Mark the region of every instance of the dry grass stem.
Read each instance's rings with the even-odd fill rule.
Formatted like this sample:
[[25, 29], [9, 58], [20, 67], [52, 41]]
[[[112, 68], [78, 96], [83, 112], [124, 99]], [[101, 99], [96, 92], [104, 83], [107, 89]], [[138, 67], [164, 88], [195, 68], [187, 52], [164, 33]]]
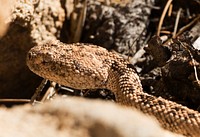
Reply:
[[160, 36], [160, 33], [164, 19], [166, 15], [167, 11], [168, 10], [170, 5], [173, 0], [168, 0], [168, 2], [166, 4], [161, 16], [159, 23], [157, 32], [157, 36]]
[[172, 38], [175, 38], [178, 27], [180, 16], [182, 9], [181, 7], [178, 11], [175, 23], [174, 28], [173, 34]]

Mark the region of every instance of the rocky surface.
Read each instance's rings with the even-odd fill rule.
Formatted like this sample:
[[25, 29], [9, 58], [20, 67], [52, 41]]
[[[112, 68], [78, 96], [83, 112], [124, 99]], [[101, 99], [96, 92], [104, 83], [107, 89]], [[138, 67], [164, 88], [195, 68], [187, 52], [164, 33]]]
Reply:
[[56, 39], [59, 35], [62, 25], [64, 21], [65, 14], [63, 10], [59, 1], [41, 0], [37, 3], [29, 1], [17, 0], [16, 3], [13, 3], [13, 10], [11, 15], [9, 19], [10, 23], [7, 33], [0, 39], [0, 63], [0, 98], [30, 98], [39, 83], [39, 78], [29, 71], [26, 65], [26, 55], [28, 50], [35, 45], [45, 40], [52, 39]]
[[0, 130], [1, 136], [6, 137], [20, 136], [21, 137], [33, 137], [37, 135], [37, 137], [46, 137], [44, 136], [53, 137], [112, 137], [153, 137], [181, 137], [169, 132], [162, 129], [154, 119], [146, 116], [138, 111], [127, 108], [121, 107], [114, 103], [97, 100], [93, 100], [76, 98], [68, 98], [62, 99], [64, 98], [57, 98], [50, 102], [43, 104], [39, 104], [36, 106], [32, 106], [28, 105], [15, 107], [11, 109], [7, 109], [1, 108], [0, 115], [1, 126]]
[[153, 5], [154, 0], [133, 0], [135, 1], [130, 0], [126, 6], [114, 3], [109, 5], [100, 3], [99, 1], [90, 0], [88, 5], [87, 11], [87, 15], [84, 29], [83, 30], [84, 35], [82, 37], [82, 42], [90, 42], [94, 44], [100, 45], [108, 49], [113, 49], [119, 53], [132, 56], [136, 53], [145, 42], [146, 38], [147, 31], [147, 27], [149, 23], [149, 16], [151, 12], [150, 6], [144, 6], [147, 5]]
[[11, 0], [1, 0], [0, 3], [0, 37], [2, 37], [5, 33], [7, 29], [8, 25], [7, 21], [7, 17], [10, 15], [11, 9], [12, 6], [11, 6], [13, 1]]

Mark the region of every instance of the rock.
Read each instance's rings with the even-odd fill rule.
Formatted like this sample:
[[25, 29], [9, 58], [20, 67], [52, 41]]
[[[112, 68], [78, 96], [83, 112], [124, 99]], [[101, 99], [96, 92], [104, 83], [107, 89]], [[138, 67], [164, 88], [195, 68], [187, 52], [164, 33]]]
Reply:
[[119, 53], [126, 55], [134, 55], [144, 44], [146, 40], [147, 28], [149, 22], [149, 18], [151, 11], [151, 7], [146, 5], [153, 5], [155, 0], [129, 0], [126, 5], [114, 4], [114, 3], [110, 5], [104, 4], [98, 1], [88, 0], [87, 14], [85, 25], [83, 31], [82, 41], [92, 43], [103, 47], [109, 49], [113, 49]]
[[59, 1], [40, 0], [37, 4], [32, 1], [17, 0], [16, 3], [13, 3], [13, 9], [12, 13], [10, 17], [10, 25], [7, 32], [4, 37], [0, 38], [0, 55], [1, 53], [0, 60], [0, 98], [30, 98], [32, 95], [35, 89], [39, 84], [39, 78], [32, 73], [26, 66], [26, 55], [29, 49], [35, 45], [45, 40], [51, 39], [55, 39], [59, 36], [62, 25], [64, 21], [65, 15], [64, 11], [61, 6]]
[[169, 132], [162, 129], [154, 119], [147, 116], [138, 111], [123, 107], [111, 102], [107, 102], [98, 100], [93, 100], [70, 97], [66, 98], [57, 98], [50, 102], [33, 107], [29, 105], [19, 106], [15, 107], [11, 109], [2, 109], [0, 112], [0, 116], [1, 126], [0, 130], [1, 136], [6, 137], [20, 136], [21, 137], [34, 137], [32, 136], [42, 137], [46, 136], [51, 137], [110, 137], [162, 137], [181, 137]]
[[11, 6], [9, 5], [14, 1], [10, 0], [1, 0], [0, 3], [0, 37], [2, 37], [5, 33], [7, 29], [8, 25], [8, 23], [6, 23], [7, 19], [7, 18], [10, 14], [11, 10]]

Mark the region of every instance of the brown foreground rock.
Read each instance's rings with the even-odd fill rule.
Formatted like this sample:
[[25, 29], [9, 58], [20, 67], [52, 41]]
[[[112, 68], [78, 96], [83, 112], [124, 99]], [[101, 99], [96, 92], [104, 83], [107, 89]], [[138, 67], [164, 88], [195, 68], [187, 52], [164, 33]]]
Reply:
[[33, 106], [27, 105], [14, 107], [11, 109], [7, 109], [1, 108], [0, 115], [0, 130], [1, 136], [6, 137], [11, 137], [15, 136], [24, 137], [48, 137], [102, 137], [165, 137], [181, 137], [169, 132], [162, 129], [154, 119], [146, 116], [138, 111], [122, 107], [110, 102], [108, 102], [97, 100], [92, 100], [70, 97], [64, 99], [62, 98], [57, 98], [50, 102], [32, 107]]

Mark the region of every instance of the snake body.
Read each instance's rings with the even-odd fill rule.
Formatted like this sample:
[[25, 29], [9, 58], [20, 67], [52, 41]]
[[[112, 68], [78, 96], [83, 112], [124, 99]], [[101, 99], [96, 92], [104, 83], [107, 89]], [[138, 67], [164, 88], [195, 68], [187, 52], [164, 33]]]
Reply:
[[115, 94], [117, 102], [123, 105], [133, 107], [147, 114], [155, 117], [165, 129], [170, 130], [170, 131], [188, 136], [192, 136], [195, 137], [200, 136], [200, 116], [199, 112], [193, 110], [181, 105], [171, 101], [158, 97], [143, 92], [142, 86], [138, 76], [134, 69], [132, 65], [122, 57], [115, 53], [110, 52], [103, 48], [95, 45], [77, 43], [75, 44], [65, 44], [58, 41], [48, 41], [50, 42], [33, 47], [29, 52], [27, 58], [27, 65], [33, 72], [42, 77], [56, 82], [63, 85], [74, 88], [79, 89], [89, 89], [106, 88], [110, 90]]

